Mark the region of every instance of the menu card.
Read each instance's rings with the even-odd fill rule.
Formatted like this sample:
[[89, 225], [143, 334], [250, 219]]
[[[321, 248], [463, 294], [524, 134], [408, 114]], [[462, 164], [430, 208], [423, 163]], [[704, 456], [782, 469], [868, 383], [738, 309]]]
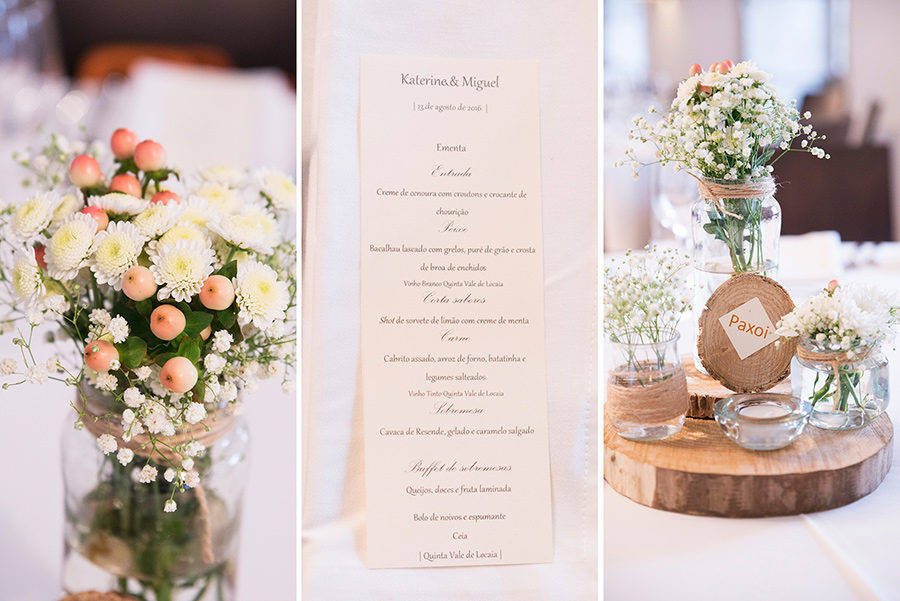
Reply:
[[363, 56], [360, 65], [361, 268], [361, 383], [364, 412], [368, 567], [380, 568], [536, 563], [552, 561], [552, 539], [544, 337], [539, 113], [537, 63], [528, 61], [464, 60]]

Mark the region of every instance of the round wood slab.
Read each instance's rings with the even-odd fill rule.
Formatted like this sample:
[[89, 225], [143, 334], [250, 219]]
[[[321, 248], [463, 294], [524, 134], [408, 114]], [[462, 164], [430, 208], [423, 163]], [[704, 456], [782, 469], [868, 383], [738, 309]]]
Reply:
[[886, 412], [865, 428], [847, 431], [827, 431], [808, 425], [800, 437], [783, 449], [761, 452], [743, 449], [726, 437], [715, 421], [686, 419], [682, 432], [668, 439], [651, 442], [634, 442], [619, 437], [605, 418], [604, 423], [604, 478], [614, 490], [637, 502], [654, 508], [689, 514], [729, 517], [763, 517], [815, 512], [846, 505], [868, 494], [877, 488], [889, 470], [892, 459], [893, 426]]
[[[735, 392], [725, 387], [717, 380], [698, 371], [694, 365], [692, 356], [686, 355], [681, 358], [685, 369], [689, 398], [689, 405], [686, 416], [692, 418], [714, 419], [714, 405], [719, 399], [734, 396]], [[770, 389], [770, 393], [792, 394], [792, 384], [789, 376]]]
[[[771, 278], [755, 274], [743, 273], [732, 277], [716, 289], [707, 301], [699, 320], [698, 355], [703, 366], [709, 374], [729, 389], [736, 392], [757, 392], [770, 389], [789, 374], [791, 360], [795, 351], [796, 341], [785, 342], [778, 346], [771, 343], [741, 360], [719, 319], [755, 298], [759, 299], [773, 326], [777, 324], [781, 317], [794, 309], [794, 303], [785, 289]], [[774, 326], [766, 334], [774, 338]]]

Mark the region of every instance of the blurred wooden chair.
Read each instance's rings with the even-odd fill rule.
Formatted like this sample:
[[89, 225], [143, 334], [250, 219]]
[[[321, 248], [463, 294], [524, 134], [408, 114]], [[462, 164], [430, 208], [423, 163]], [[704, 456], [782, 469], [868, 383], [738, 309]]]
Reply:
[[111, 75], [127, 75], [132, 65], [140, 59], [150, 58], [172, 62], [226, 68], [231, 68], [234, 64], [228, 53], [218, 47], [199, 44], [154, 44], [130, 43], [112, 44], [97, 45], [85, 52], [78, 62], [75, 74], [77, 79], [101, 81]]
[[832, 156], [828, 160], [812, 158], [805, 153], [789, 152], [775, 164], [774, 176], [779, 185], [775, 197], [783, 208], [782, 234], [802, 234], [807, 232], [833, 230], [838, 231], [843, 241], [891, 241], [892, 212], [891, 203], [890, 148], [883, 145], [869, 145], [858, 147], [838, 146], [830, 143], [830, 138], [822, 145]]

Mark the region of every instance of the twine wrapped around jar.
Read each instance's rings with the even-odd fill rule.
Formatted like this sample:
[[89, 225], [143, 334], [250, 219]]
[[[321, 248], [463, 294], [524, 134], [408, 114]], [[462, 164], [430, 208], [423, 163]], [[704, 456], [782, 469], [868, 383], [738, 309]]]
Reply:
[[[686, 376], [683, 367], [673, 371], [611, 371], [607, 389], [606, 410], [611, 418], [618, 421], [646, 424], [660, 424], [685, 414], [689, 406]], [[644, 385], [638, 383], [628, 386], [612, 383], [615, 378], [628, 378], [635, 379], [639, 376], [651, 383]]]
[[[109, 434], [115, 437], [120, 447], [129, 448], [138, 456], [149, 459], [153, 455], [159, 455], [171, 464], [181, 464], [182, 456], [174, 450], [192, 441], [202, 444], [205, 448], [209, 448], [232, 429], [237, 421], [235, 415], [226, 415], [223, 411], [213, 414], [194, 424], [185, 423], [174, 436], [157, 436], [161, 444], [154, 445], [148, 435], [144, 433], [133, 436], [128, 442], [123, 439], [124, 429], [120, 420], [110, 416], [110, 410], [99, 391], [86, 390], [81, 398], [83, 409], [86, 415], [84, 421], [85, 429], [97, 438], [104, 434]], [[203, 521], [203, 533], [202, 548], [204, 561], [208, 564], [215, 562], [212, 547], [212, 527], [205, 490], [201, 485], [192, 488], [197, 499]]]
[[751, 180], [734, 180], [734, 183], [720, 183], [707, 179], [699, 178], [688, 172], [697, 180], [698, 192], [701, 197], [712, 201], [720, 212], [737, 219], [743, 219], [743, 217], [726, 210], [721, 202], [722, 199], [763, 198], [775, 195], [776, 185], [771, 175]]
[[856, 354], [851, 358], [848, 351], [838, 351], [832, 352], [809, 350], [801, 344], [798, 344], [796, 350], [796, 356], [805, 361], [828, 364], [833, 370], [836, 386], [836, 392], [837, 398], [841, 398], [841, 379], [839, 371], [840, 366], [865, 360], [871, 351], [874, 345], [865, 347], [864, 352], [860, 354]]

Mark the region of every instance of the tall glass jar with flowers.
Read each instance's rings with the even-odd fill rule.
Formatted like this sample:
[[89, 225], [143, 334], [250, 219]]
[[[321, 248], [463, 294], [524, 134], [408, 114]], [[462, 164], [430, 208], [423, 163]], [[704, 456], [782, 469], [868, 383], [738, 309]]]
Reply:
[[682, 315], [689, 307], [690, 290], [683, 277], [690, 259], [673, 249], [662, 250], [655, 246], [642, 253], [627, 252], [623, 260], [611, 259], [605, 271], [604, 302], [605, 306], [604, 327], [610, 342], [612, 362], [607, 381], [606, 415], [618, 435], [631, 440], [658, 440], [677, 434], [683, 426], [688, 400], [685, 372], [678, 353], [678, 323]]
[[[781, 100], [776, 89], [768, 83], [770, 76], [748, 61], [733, 65], [731, 61], [712, 64], [707, 72], [696, 64], [689, 69], [689, 77], [681, 82], [668, 113], [652, 124], [643, 117], [636, 117], [629, 138], [635, 142], [651, 144], [655, 147], [655, 163], [673, 165], [676, 171], [682, 170], [697, 180], [700, 198], [692, 209], [693, 254], [695, 283], [694, 312], [697, 319], [713, 291], [734, 273], [756, 273], [776, 278], [782, 210], [774, 197], [776, 187], [772, 175], [774, 163], [787, 152], [808, 152], [818, 158], [830, 158], [816, 143], [823, 138], [808, 123], [803, 125], [794, 100], [789, 106]], [[636, 177], [641, 167], [650, 163], [640, 161], [637, 148], [629, 148], [625, 153]], [[702, 370], [695, 348], [695, 366]], [[798, 149], [793, 147], [796, 138], [801, 138]], [[648, 112], [654, 116], [657, 112], [652, 106]], [[807, 111], [802, 118], [808, 120], [811, 116]]]
[[888, 362], [880, 347], [894, 332], [900, 317], [900, 300], [896, 292], [865, 284], [839, 285], [833, 279], [823, 292], [809, 299], [779, 321], [776, 333], [784, 339], [799, 339], [792, 378], [796, 395], [811, 402], [813, 410], [809, 420], [815, 426], [827, 429], [850, 429], [862, 427], [878, 417], [887, 407], [889, 400]]
[[[4, 295], [0, 299], [19, 332], [12, 342], [21, 349], [21, 362], [11, 357], [0, 360], [3, 389], [55, 380], [73, 386], [74, 429], [63, 438], [66, 531], [63, 588], [68, 592], [112, 589], [147, 601], [228, 600], [234, 598], [234, 567], [242, 494], [247, 478], [247, 430], [240, 417], [243, 397], [257, 386], [258, 377], [276, 376], [290, 388], [295, 357], [295, 246], [278, 221], [294, 209], [295, 184], [276, 172], [212, 168], [187, 175], [174, 170], [162, 145], [121, 128], [113, 134], [108, 148], [95, 144], [88, 152], [55, 135], [45, 148], [16, 158], [31, 173], [25, 183], [38, 189], [27, 201], [0, 212], [0, 282]], [[53, 322], [72, 344], [73, 355], [38, 358], [40, 330]]]

